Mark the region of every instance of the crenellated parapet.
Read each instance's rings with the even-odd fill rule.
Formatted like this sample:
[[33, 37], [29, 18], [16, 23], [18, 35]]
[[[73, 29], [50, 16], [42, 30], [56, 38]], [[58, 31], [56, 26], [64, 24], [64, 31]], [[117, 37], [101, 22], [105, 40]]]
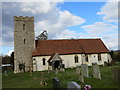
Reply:
[[26, 17], [21, 16], [17, 17], [19, 16], [14, 16], [14, 21], [29, 21], [34, 22], [34, 17], [32, 15], [31, 17], [25, 16]]

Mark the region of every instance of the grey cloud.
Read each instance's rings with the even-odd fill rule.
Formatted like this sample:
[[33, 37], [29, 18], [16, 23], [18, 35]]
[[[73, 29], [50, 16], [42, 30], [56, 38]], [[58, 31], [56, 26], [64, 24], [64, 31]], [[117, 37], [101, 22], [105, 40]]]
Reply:
[[[13, 40], [13, 34], [14, 36], [13, 31], [14, 33], [13, 27], [14, 23], [13, 25], [13, 16], [34, 16], [35, 22], [35, 29], [36, 37], [43, 29], [47, 29], [49, 36], [50, 39], [55, 38], [57, 34], [58, 35], [64, 31], [67, 26], [71, 25], [75, 26], [74, 25], [82, 24], [80, 22], [76, 23], [76, 20], [73, 19], [74, 18], [78, 17], [77, 18], [78, 21], [83, 20], [83, 19], [77, 16], [72, 15], [70, 12], [67, 12], [72, 18], [72, 20], [68, 21], [70, 22], [65, 23], [66, 22], [62, 22], [58, 19], [60, 19], [64, 21], [64, 17], [63, 19], [60, 18], [60, 13], [59, 15], [60, 10], [56, 7], [57, 3], [53, 4], [48, 11], [44, 13], [44, 10], [43, 10], [40, 12], [39, 11], [39, 10], [36, 11], [36, 14], [29, 11], [30, 10], [26, 11], [22, 11], [22, 7], [23, 3], [17, 2], [13, 3], [15, 2], [5, 2], [7, 3], [3, 3], [2, 12], [2, 23], [3, 29], [2, 27], [3, 43], [5, 45], [9, 45], [9, 43], [12, 45], [14, 41]], [[30, 9], [35, 9], [35, 7], [37, 8], [40, 6], [37, 6], [37, 7], [33, 5]], [[43, 22], [46, 24], [37, 24], [40, 22], [40, 23]], [[61, 10], [62, 14], [67, 13], [62, 11]], [[38, 9], [43, 9], [44, 9], [43, 7]], [[33, 3], [31, 4], [35, 4], [37, 3]], [[70, 16], [69, 19], [71, 19]], [[40, 5], [42, 5], [41, 3]], [[47, 9], [45, 8], [45, 10]], [[66, 23], [70, 23], [68, 24]], [[42, 12], [43, 11], [43, 14]]]

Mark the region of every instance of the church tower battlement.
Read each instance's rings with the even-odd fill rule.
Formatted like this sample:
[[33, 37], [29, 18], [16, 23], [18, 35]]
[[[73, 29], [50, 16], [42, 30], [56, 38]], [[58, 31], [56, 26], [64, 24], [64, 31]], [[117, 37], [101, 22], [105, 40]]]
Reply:
[[19, 68], [19, 64], [24, 63], [25, 65], [25, 71], [29, 71], [30, 69], [31, 67], [32, 69], [32, 53], [35, 48], [35, 41], [34, 26], [34, 17], [30, 17], [26, 16], [27, 17], [19, 16], [21, 17], [14, 16], [14, 65], [15, 63], [14, 68], [14, 73], [18, 73], [20, 72]]
[[17, 17], [19, 16], [14, 16], [14, 21], [29, 21], [34, 22], [34, 17], [33, 16], [29, 17], [27, 16], [25, 17], [21, 16]]

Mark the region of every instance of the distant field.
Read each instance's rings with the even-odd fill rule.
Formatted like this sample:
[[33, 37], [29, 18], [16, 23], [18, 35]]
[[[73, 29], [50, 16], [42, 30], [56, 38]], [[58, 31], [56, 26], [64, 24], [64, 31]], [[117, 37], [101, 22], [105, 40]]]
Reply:
[[[41, 86], [40, 83], [41, 72], [33, 72], [31, 77], [29, 72], [28, 72], [17, 74], [13, 74], [13, 72], [12, 71], [8, 71], [8, 76], [5, 76], [4, 72], [2, 75], [2, 87], [5, 88], [52, 88], [52, 80], [54, 77], [58, 77], [59, 81], [60, 79], [60, 84], [61, 88], [66, 88], [67, 86], [67, 82], [75, 81], [76, 82], [82, 86], [82, 89], [86, 84], [90, 84], [93, 88], [116, 88], [120, 87], [120, 85], [112, 79], [112, 69], [116, 67], [117, 67], [119, 66], [114, 66], [102, 67], [102, 66], [100, 67], [101, 71], [102, 79], [100, 80], [93, 78], [94, 77], [89, 78], [85, 78], [85, 83], [81, 83], [78, 79], [78, 77], [75, 73], [76, 69], [75, 68], [73, 69], [66, 69], [66, 72], [65, 73], [59, 72], [59, 73], [57, 76], [54, 72], [50, 72], [49, 75], [47, 71], [42, 72], [44, 73], [44, 79], [47, 83], [47, 85], [45, 86]], [[91, 67], [89, 67], [89, 71], [91, 77], [92, 76]]]

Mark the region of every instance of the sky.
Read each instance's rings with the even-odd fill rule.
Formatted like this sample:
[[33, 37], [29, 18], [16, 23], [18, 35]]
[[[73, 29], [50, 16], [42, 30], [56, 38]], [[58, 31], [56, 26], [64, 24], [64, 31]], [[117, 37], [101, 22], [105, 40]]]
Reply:
[[0, 42], [0, 48], [2, 48], [2, 52], [0, 52], [0, 54], [6, 55], [4, 54], [10, 55], [11, 53], [14, 49], [14, 27], [13, 16], [34, 16], [35, 21], [34, 23], [35, 29], [34, 27], [35, 32], [35, 36], [37, 36], [45, 29], [47, 30], [48, 34], [48, 39], [68, 39], [75, 38], [73, 39], [93, 38], [101, 38], [102, 40], [108, 48], [110, 50], [118, 50], [118, 3], [116, 2], [66, 2], [62, 0], [59, 1], [61, 2], [48, 2], [48, 0], [44, 0], [47, 2], [2, 2], [2, 42]]

